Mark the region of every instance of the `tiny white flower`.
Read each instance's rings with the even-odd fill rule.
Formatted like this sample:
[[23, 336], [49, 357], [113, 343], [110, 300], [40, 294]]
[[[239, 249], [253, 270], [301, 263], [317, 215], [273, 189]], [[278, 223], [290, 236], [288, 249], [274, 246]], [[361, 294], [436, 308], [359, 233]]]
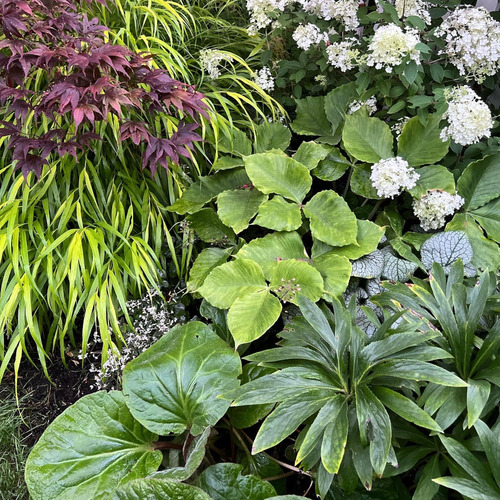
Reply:
[[270, 92], [274, 90], [275, 82], [270, 70], [268, 67], [263, 67], [262, 69], [257, 71], [254, 75], [254, 82], [261, 88], [265, 91]]
[[394, 123], [391, 127], [391, 129], [395, 134], [398, 140], [404, 127], [406, 123], [410, 120], [410, 116], [404, 116], [400, 118], [399, 118], [396, 123]]
[[202, 66], [209, 75], [211, 79], [215, 80], [221, 76], [221, 72], [220, 65], [222, 61], [226, 61], [230, 62], [234, 59], [229, 55], [221, 51], [213, 49], [205, 49], [200, 51], [200, 62]]
[[360, 51], [353, 46], [358, 42], [353, 38], [349, 38], [343, 41], [330, 44], [326, 49], [329, 64], [339, 69], [344, 72], [348, 71], [354, 68], [360, 57]]
[[445, 217], [451, 215], [464, 204], [464, 199], [457, 194], [453, 195], [447, 192], [439, 190], [430, 190], [419, 199], [413, 201], [413, 206], [414, 214], [419, 218], [421, 227], [426, 231], [443, 227], [445, 223]]
[[350, 103], [347, 114], [352, 114], [363, 106], [366, 106], [368, 111], [369, 115], [371, 115], [377, 111], [377, 99], [373, 96], [366, 100], [367, 101], [362, 101], [356, 100]]
[[413, 168], [409, 166], [409, 162], [398, 156], [394, 158], [383, 159], [372, 166], [372, 172], [370, 178], [373, 186], [377, 191], [377, 196], [385, 198], [392, 198], [400, 194], [402, 190], [412, 189], [416, 184], [420, 176]]
[[357, 13], [359, 8], [359, 0], [298, 0], [304, 10], [328, 21], [333, 20], [340, 22], [344, 25], [346, 29], [351, 31], [356, 29], [359, 25], [359, 21], [357, 17]]

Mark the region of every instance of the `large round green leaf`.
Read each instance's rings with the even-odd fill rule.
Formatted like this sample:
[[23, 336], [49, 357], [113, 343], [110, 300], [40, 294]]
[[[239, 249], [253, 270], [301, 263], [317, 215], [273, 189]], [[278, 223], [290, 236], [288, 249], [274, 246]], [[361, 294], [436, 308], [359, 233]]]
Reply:
[[429, 165], [416, 170], [420, 177], [416, 186], [408, 191], [414, 198], [420, 198], [427, 193], [428, 190], [439, 189], [454, 194], [456, 193], [455, 183], [453, 173], [445, 167], [440, 165]]
[[208, 274], [216, 267], [225, 263], [231, 253], [232, 249], [209, 248], [205, 248], [197, 257], [190, 270], [189, 279], [187, 286], [189, 292], [195, 292], [203, 283]]
[[274, 123], [264, 122], [256, 127], [256, 140], [254, 144], [254, 149], [256, 153], [260, 153], [274, 149], [286, 150], [290, 143], [291, 139], [291, 133], [287, 126], [278, 123]]
[[94, 499], [93, 500], [107, 499], [119, 484], [129, 480], [148, 475], [157, 470], [162, 460], [162, 453], [153, 449], [152, 443], [159, 437], [145, 428], [133, 418], [126, 404], [126, 400], [122, 392], [114, 391], [108, 393], [101, 391], [84, 397], [68, 408], [51, 423], [33, 449], [27, 461], [25, 476], [32, 500]]
[[229, 403], [219, 398], [219, 395], [238, 386], [237, 378], [241, 371], [241, 364], [238, 354], [223, 341], [206, 325], [200, 322], [192, 322], [176, 327], [126, 366], [123, 377], [123, 391], [128, 397], [128, 406], [136, 419], [149, 429], [162, 435], [172, 433], [179, 434], [188, 428], [193, 435], [201, 434], [204, 427], [212, 426], [222, 417], [229, 407]]
[[236, 347], [242, 344], [249, 343], [263, 335], [279, 318], [281, 311], [281, 305], [279, 300], [267, 290], [263, 290], [243, 295], [236, 299], [229, 310], [227, 316], [228, 326], [235, 341]]
[[260, 226], [277, 231], [292, 231], [298, 229], [302, 223], [302, 219], [300, 207], [298, 204], [285, 201], [281, 196], [274, 196], [273, 198], [260, 206], [258, 214], [253, 223]]
[[231, 190], [220, 193], [217, 198], [218, 211], [218, 215], [223, 223], [230, 227], [238, 234], [249, 226], [250, 221], [258, 211], [261, 204], [267, 200], [267, 196], [255, 189], [247, 188], [248, 189]]
[[[317, 257], [313, 261], [313, 265], [321, 274], [324, 280], [324, 287], [325, 291], [336, 296], [344, 292], [348, 286], [352, 270], [352, 266], [349, 260], [345, 256], [337, 255], [329, 252]], [[327, 295], [327, 301], [330, 295]]]
[[371, 179], [371, 166], [366, 164], [358, 164], [353, 168], [350, 181], [350, 185], [353, 192], [365, 198], [372, 199], [383, 199], [377, 195], [377, 190], [373, 187]]
[[311, 141], [310, 142], [304, 141], [300, 145], [293, 157], [297, 161], [304, 165], [310, 170], [314, 169], [320, 161], [325, 159], [328, 155], [332, 148], [329, 146]]
[[116, 490], [111, 500], [213, 500], [209, 495], [199, 488], [186, 484], [171, 480], [148, 478], [132, 481], [122, 486]]
[[212, 270], [205, 280], [203, 286], [197, 291], [213, 305], [222, 309], [226, 309], [230, 307], [236, 298], [244, 294], [265, 289], [266, 286], [262, 270], [257, 263], [250, 260], [242, 259], [226, 263]]
[[381, 120], [377, 118], [367, 117], [359, 113], [355, 113], [346, 117], [342, 138], [346, 149], [351, 155], [361, 161], [371, 163], [375, 163], [382, 159], [393, 157], [393, 137], [389, 126]]
[[312, 186], [312, 178], [307, 167], [293, 159], [279, 154], [271, 153], [263, 153], [249, 156], [244, 159], [246, 171], [251, 181], [258, 190], [266, 194], [270, 194], [275, 193], [300, 204]]
[[311, 232], [314, 237], [332, 246], [342, 246], [352, 244], [356, 244], [356, 238], [358, 230], [356, 217], [342, 197], [333, 191], [327, 190], [316, 194], [304, 207], [304, 213], [310, 220]]

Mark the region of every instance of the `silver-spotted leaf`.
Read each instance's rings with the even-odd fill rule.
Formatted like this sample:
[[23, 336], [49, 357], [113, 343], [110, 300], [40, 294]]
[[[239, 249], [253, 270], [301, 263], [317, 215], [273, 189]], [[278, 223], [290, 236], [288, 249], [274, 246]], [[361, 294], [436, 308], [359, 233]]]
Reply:
[[384, 266], [384, 257], [381, 251], [375, 249], [375, 251], [359, 259], [352, 262], [352, 276], [369, 279], [375, 278], [379, 277], [382, 273]]
[[408, 260], [397, 257], [387, 250], [383, 252], [384, 262], [384, 266], [382, 274], [383, 278], [393, 281], [399, 281], [404, 282], [408, 281], [410, 275], [414, 273], [418, 266], [419, 265]]
[[437, 233], [422, 244], [421, 251], [421, 260], [426, 269], [430, 270], [435, 262], [439, 263], [444, 269], [448, 273], [451, 266], [457, 259], [462, 259], [464, 265], [471, 263], [473, 255], [472, 247], [466, 234], [460, 231], [445, 231], [447, 232]]

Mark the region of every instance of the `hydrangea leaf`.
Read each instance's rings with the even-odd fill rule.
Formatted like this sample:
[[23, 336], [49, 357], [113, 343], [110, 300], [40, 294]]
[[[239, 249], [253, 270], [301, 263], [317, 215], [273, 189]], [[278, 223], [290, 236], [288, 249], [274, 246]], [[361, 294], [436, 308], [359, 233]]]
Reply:
[[421, 251], [421, 260], [426, 269], [430, 270], [435, 262], [439, 264], [444, 268], [445, 272], [449, 271], [451, 265], [460, 258], [465, 265], [471, 263], [473, 255], [473, 250], [466, 233], [459, 231], [445, 231], [447, 232], [437, 233], [422, 244]]
[[278, 149], [283, 151], [287, 149], [291, 140], [291, 133], [287, 126], [277, 123], [266, 123], [259, 124], [256, 128], [256, 132], [255, 153], [260, 153], [274, 149]]
[[313, 237], [333, 246], [342, 246], [352, 244], [357, 244], [356, 239], [358, 230], [356, 217], [343, 198], [333, 191], [329, 190], [317, 193], [303, 208], [305, 214], [310, 220], [311, 233]]
[[314, 302], [318, 301], [324, 293], [324, 287], [323, 279], [319, 271], [307, 262], [296, 260], [286, 260], [275, 263], [273, 266], [270, 284], [271, 289], [277, 294], [279, 298], [285, 302], [291, 302], [295, 304], [297, 297], [302, 295]]
[[133, 416], [147, 428], [161, 435], [179, 434], [189, 429], [192, 435], [201, 434], [205, 427], [214, 425], [226, 413], [230, 403], [217, 396], [240, 385], [237, 378], [241, 372], [241, 362], [238, 354], [214, 333], [210, 327], [200, 322], [194, 321], [186, 324], [176, 326], [148, 349], [126, 365], [123, 376], [123, 391], [128, 398], [127, 404]]
[[417, 166], [431, 164], [438, 162], [447, 154], [449, 147], [449, 140], [443, 141], [440, 136], [441, 130], [439, 126], [441, 119], [441, 115], [435, 114], [428, 114], [426, 126], [422, 125], [418, 116], [411, 118], [403, 127], [398, 143], [398, 155], [402, 157], [408, 162], [410, 166]]
[[191, 267], [187, 284], [188, 291], [191, 293], [195, 292], [200, 287], [201, 287], [205, 279], [213, 269], [225, 263], [231, 254], [232, 249], [206, 248], [197, 256], [195, 261]]
[[367, 117], [360, 113], [354, 113], [346, 117], [345, 123], [342, 136], [344, 145], [347, 151], [357, 159], [363, 162], [375, 163], [382, 159], [393, 157], [393, 137], [389, 126], [384, 122], [377, 118]]
[[456, 190], [453, 173], [445, 167], [438, 165], [432, 165], [430, 166], [426, 166], [416, 170], [416, 171], [420, 176], [416, 186], [408, 191], [413, 197], [418, 199], [427, 193], [428, 190], [437, 189], [448, 192], [451, 194], [455, 194]]
[[353, 165], [340, 151], [338, 148], [333, 148], [324, 159], [319, 162], [317, 167], [313, 169], [312, 174], [319, 179], [326, 181], [334, 181], [338, 179]]
[[293, 231], [299, 228], [302, 223], [302, 218], [300, 206], [298, 204], [285, 201], [281, 196], [276, 195], [270, 200], [264, 203], [260, 206], [258, 214], [253, 223], [254, 224], [276, 231]]
[[236, 234], [238, 234], [249, 226], [250, 221], [258, 211], [261, 204], [265, 202], [268, 197], [256, 189], [250, 188], [245, 189], [233, 190], [225, 191], [219, 194], [217, 198], [218, 211], [217, 212], [222, 222], [233, 229]]
[[254, 261], [261, 267], [264, 272], [266, 279], [270, 279], [274, 263], [281, 260], [294, 259], [308, 259], [302, 239], [298, 233], [294, 232], [278, 232], [266, 236], [262, 238], [258, 238], [243, 246], [236, 255], [237, 259], [246, 259]]
[[332, 128], [330, 123], [327, 118], [325, 111], [325, 97], [310, 97], [310, 96], [304, 99], [297, 100], [296, 119], [291, 123], [291, 127], [294, 132], [300, 135], [326, 136], [332, 134]]
[[395, 256], [389, 251], [383, 252], [384, 264], [382, 275], [383, 278], [393, 281], [399, 281], [404, 282], [408, 281], [410, 275], [413, 274], [418, 267], [418, 264]]
[[191, 185], [175, 203], [168, 207], [168, 210], [183, 215], [199, 211], [204, 205], [214, 199], [220, 192], [230, 189], [236, 189], [251, 183], [244, 169], [233, 169], [226, 171], [222, 171], [210, 176], [201, 177], [198, 181]]
[[[325, 291], [337, 296], [343, 293], [346, 289], [348, 285], [352, 270], [351, 264], [348, 258], [340, 255], [336, 255], [331, 252], [319, 256], [313, 260], [313, 265], [321, 274], [324, 280], [324, 287]], [[330, 296], [325, 294], [325, 299], [329, 300]]]
[[205, 280], [203, 286], [197, 290], [201, 295], [213, 305], [222, 309], [226, 309], [230, 307], [237, 297], [250, 292], [264, 290], [266, 286], [262, 269], [257, 263], [251, 260], [239, 259], [234, 261], [224, 264], [212, 270]]
[[352, 101], [358, 97], [358, 94], [356, 88], [356, 82], [346, 84], [342, 85], [329, 92], [325, 98], [325, 109], [326, 115], [332, 126], [333, 130], [336, 130], [344, 122], [349, 105]]
[[350, 181], [350, 185], [353, 192], [365, 198], [372, 199], [383, 199], [382, 197], [378, 196], [376, 188], [374, 188], [372, 182], [370, 178], [371, 174], [371, 169], [370, 165], [360, 164], [361, 165], [356, 165], [353, 169]]
[[158, 439], [158, 435], [148, 430], [134, 419], [126, 404], [126, 399], [122, 393], [117, 391], [106, 392], [101, 391], [83, 397], [67, 409], [51, 423], [31, 452], [26, 464], [26, 480], [31, 497], [35, 500], [62, 500], [68, 498], [90, 498], [98, 500], [108, 499], [111, 494], [120, 483], [150, 474], [157, 470], [162, 460], [162, 452], [154, 450], [152, 443]]
[[375, 251], [357, 260], [352, 263], [352, 276], [357, 277], [368, 279], [376, 278], [381, 276], [383, 270], [384, 264], [384, 257], [381, 251], [375, 249]]
[[202, 241], [209, 243], [222, 242], [235, 244], [235, 234], [233, 230], [222, 222], [213, 209], [209, 208], [205, 208], [186, 217], [186, 219]]
[[323, 160], [326, 158], [330, 152], [332, 148], [326, 145], [320, 144], [313, 141], [308, 142], [304, 141], [300, 145], [293, 157], [297, 161], [304, 165], [310, 170], [314, 169], [322, 159]]
[[275, 193], [300, 204], [311, 188], [312, 182], [312, 178], [307, 167], [293, 159], [288, 157], [273, 153], [262, 153], [246, 157], [245, 162], [246, 171], [254, 186], [262, 192], [266, 194], [270, 194]]
[[281, 311], [281, 304], [279, 300], [267, 290], [262, 290], [242, 295], [236, 299], [228, 311], [227, 320], [229, 329], [234, 339], [236, 348], [242, 344], [250, 343], [264, 334], [279, 318]]
[[497, 199], [479, 208], [469, 212], [472, 216], [484, 229], [489, 237], [490, 238], [500, 244], [500, 198]]
[[197, 487], [171, 480], [154, 478], [145, 478], [132, 481], [118, 488], [114, 493], [111, 500], [176, 500], [180, 499], [185, 500], [212, 500], [212, 498], [204, 491]]
[[256, 476], [252, 475], [247, 475], [243, 476], [241, 473], [243, 468], [241, 464], [225, 463], [218, 463], [207, 468], [201, 475], [198, 481], [198, 486], [208, 493], [213, 500], [264, 500], [277, 495], [274, 487], [268, 482], [262, 480]]

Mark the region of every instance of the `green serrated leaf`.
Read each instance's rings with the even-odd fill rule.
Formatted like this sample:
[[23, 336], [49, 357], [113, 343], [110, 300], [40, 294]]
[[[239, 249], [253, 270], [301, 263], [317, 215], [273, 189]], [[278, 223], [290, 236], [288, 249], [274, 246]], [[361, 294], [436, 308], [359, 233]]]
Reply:
[[314, 141], [307, 142], [303, 141], [300, 145], [293, 157], [297, 161], [305, 166], [310, 170], [315, 169], [320, 161], [325, 159], [329, 154], [332, 148], [328, 146], [314, 142]]
[[285, 201], [281, 196], [276, 195], [270, 200], [264, 203], [260, 206], [258, 214], [253, 223], [253, 224], [277, 231], [294, 231], [300, 227], [302, 223], [302, 217], [300, 207], [298, 204]]

